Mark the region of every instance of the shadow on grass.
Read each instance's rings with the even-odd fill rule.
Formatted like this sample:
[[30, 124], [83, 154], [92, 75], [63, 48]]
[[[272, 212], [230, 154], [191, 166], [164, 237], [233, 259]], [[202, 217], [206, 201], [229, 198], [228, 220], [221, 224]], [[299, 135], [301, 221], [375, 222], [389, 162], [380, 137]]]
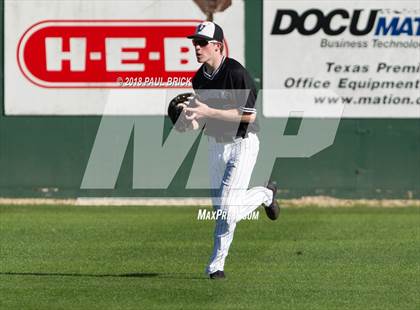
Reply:
[[103, 278], [101, 277], [126, 278], [152, 278], [156, 277], [163, 278], [186, 279], [205, 279], [207, 278], [193, 276], [189, 274], [175, 273], [152, 273], [140, 272], [136, 273], [114, 274], [93, 274], [71, 273], [59, 273], [37, 272], [0, 272], [0, 275], [13, 276], [58, 276], [63, 277], [61, 276], [76, 277], [96, 277]]

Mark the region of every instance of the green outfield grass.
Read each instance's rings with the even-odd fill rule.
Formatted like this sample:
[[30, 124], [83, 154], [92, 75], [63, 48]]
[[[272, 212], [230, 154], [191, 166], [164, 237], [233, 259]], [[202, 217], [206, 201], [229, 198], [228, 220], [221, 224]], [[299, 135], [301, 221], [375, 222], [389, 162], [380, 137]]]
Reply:
[[0, 206], [0, 309], [286, 309], [420, 309], [420, 208], [290, 208], [282, 210], [281, 218], [276, 222], [269, 221], [261, 208], [259, 221], [239, 222], [225, 269], [228, 279], [219, 281], [209, 281], [203, 273], [212, 247], [213, 221], [196, 221], [198, 207], [94, 207], [60, 206]]

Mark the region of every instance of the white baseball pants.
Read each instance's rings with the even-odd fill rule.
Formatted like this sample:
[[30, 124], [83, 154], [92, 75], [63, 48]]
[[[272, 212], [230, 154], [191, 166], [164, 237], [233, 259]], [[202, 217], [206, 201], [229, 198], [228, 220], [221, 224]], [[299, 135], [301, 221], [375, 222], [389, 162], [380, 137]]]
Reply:
[[218, 270], [224, 271], [224, 264], [234, 235], [234, 231], [237, 223], [261, 205], [261, 204], [270, 205], [272, 201], [273, 191], [261, 186], [248, 189], [253, 169], [255, 165], [259, 149], [259, 140], [256, 134], [250, 132], [246, 138], [237, 138], [231, 143], [218, 143], [213, 137], [209, 137], [209, 172], [212, 191], [212, 196], [213, 208], [220, 211], [217, 213], [223, 215], [217, 217], [214, 235], [214, 247], [206, 273], [210, 274]]

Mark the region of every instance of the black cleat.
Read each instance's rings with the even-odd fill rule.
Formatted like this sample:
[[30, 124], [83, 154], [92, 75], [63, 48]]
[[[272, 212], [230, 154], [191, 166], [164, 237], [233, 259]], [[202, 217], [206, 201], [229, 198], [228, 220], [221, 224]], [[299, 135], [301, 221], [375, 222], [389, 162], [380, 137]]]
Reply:
[[209, 274], [210, 279], [224, 279], [225, 277], [224, 271], [221, 271], [219, 270], [213, 273]]
[[271, 190], [272, 190], [273, 194], [273, 199], [270, 205], [268, 206], [264, 206], [266, 213], [269, 219], [274, 220], [276, 220], [279, 216], [280, 212], [280, 208], [276, 199], [277, 189], [277, 185], [275, 182], [271, 181], [270, 180], [268, 184], [266, 187]]

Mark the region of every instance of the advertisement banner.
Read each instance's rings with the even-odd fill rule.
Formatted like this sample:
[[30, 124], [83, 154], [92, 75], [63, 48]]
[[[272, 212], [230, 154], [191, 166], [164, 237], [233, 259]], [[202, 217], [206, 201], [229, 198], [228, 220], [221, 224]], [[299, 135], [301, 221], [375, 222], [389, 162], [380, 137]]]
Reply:
[[[191, 40], [185, 37], [195, 32], [196, 25], [207, 17], [192, 0], [176, 1], [142, 1], [120, 0], [89, 1], [79, 0], [68, 1], [52, 0], [20, 1], [13, 0], [4, 2], [5, 15], [5, 115], [164, 115], [169, 99], [173, 94], [191, 91], [191, 80], [199, 66]], [[244, 10], [242, 1], [233, 1], [232, 5], [224, 11], [214, 15], [214, 21], [223, 27], [225, 35], [225, 52], [244, 64]]]
[[296, 111], [307, 117], [383, 118], [420, 118], [420, 5], [418, 1], [307, 1], [295, 0], [293, 1], [264, 1], [263, 40], [263, 112], [266, 117], [288, 117], [285, 111], [293, 110], [291, 105], [296, 107]]

